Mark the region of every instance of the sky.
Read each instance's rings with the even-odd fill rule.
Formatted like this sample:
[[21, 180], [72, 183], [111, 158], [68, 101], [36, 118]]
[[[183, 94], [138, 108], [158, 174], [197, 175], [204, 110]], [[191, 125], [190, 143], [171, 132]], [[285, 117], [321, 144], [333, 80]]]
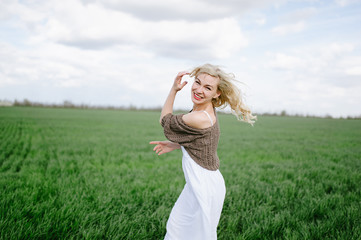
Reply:
[[[36, 102], [61, 104], [65, 101], [96, 106], [135, 106], [141, 108], [162, 107], [177, 73], [207, 63], [219, 65], [228, 73], [233, 73], [240, 82], [237, 86], [241, 88], [246, 103], [255, 113], [278, 113], [284, 110], [291, 114], [341, 117], [361, 116], [361, 0], [222, 0], [61, 0], [0, 0], [0, 100], [10, 101], [27, 99]], [[176, 109], [191, 109], [190, 90], [192, 79], [186, 78], [190, 83], [178, 94], [175, 103]]]

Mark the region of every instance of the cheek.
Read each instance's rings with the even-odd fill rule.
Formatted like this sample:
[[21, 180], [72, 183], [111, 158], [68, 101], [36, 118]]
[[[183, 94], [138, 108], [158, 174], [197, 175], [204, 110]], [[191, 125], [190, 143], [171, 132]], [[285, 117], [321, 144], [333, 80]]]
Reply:
[[191, 90], [196, 90], [198, 88], [197, 84], [194, 83], [191, 88]]
[[209, 91], [207, 91], [204, 93], [205, 97], [205, 98], [209, 99], [213, 98], [213, 93]]
[[217, 91], [212, 91], [212, 93], [210, 94], [212, 97], [213, 98], [217, 97]]

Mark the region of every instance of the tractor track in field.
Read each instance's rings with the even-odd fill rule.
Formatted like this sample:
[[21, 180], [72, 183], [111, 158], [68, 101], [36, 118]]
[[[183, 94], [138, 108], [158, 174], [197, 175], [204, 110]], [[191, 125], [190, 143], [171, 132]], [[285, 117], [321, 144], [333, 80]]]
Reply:
[[7, 138], [4, 142], [5, 142], [1, 149], [2, 154], [0, 156], [0, 170], [1, 172], [5, 172], [11, 169], [13, 165], [14, 162], [18, 160], [18, 156], [21, 151], [23, 147], [22, 137], [23, 133], [23, 121], [21, 120], [19, 121], [14, 123], [12, 127], [10, 129], [10, 133]]
[[1, 136], [0, 149], [4, 149], [10, 142], [11, 138], [12, 140], [12, 135], [16, 128], [16, 126], [11, 124], [3, 123], [4, 128], [3, 126], [1, 133]]
[[47, 171], [51, 154], [49, 153], [48, 144], [46, 144], [47, 140], [45, 136], [44, 132], [42, 128], [39, 128], [39, 134], [41, 138], [41, 142], [40, 144], [43, 154], [41, 159], [39, 159], [39, 164], [42, 169], [44, 171], [44, 175]]
[[42, 149], [41, 160], [40, 162], [39, 160], [39, 165], [42, 169], [44, 174], [46, 174], [50, 169], [52, 173], [53, 174], [61, 169], [60, 168], [59, 159], [56, 146], [53, 145], [49, 136], [53, 136], [55, 135], [55, 131], [54, 127], [50, 126], [46, 128], [39, 128], [39, 130], [38, 134], [40, 135], [41, 139], [40, 148]]
[[13, 154], [14, 148], [14, 141], [13, 136], [14, 138], [14, 133], [16, 132], [16, 128], [15, 124], [13, 124], [3, 123], [4, 127], [1, 136], [0, 151], [1, 149], [0, 160], [0, 168], [1, 168], [4, 162]]
[[4, 132], [4, 136], [2, 139], [2, 143], [0, 146], [1, 153], [0, 156], [0, 171], [3, 172], [11, 171], [14, 172], [20, 172], [31, 150], [32, 146], [32, 137], [29, 131], [30, 124], [21, 120], [14, 123], [9, 124], [9, 127], [6, 127], [7, 131]]
[[15, 164], [14, 162], [14, 171], [16, 172], [20, 172], [30, 152], [32, 145], [32, 137], [31, 135], [27, 135], [25, 140], [22, 142], [24, 143], [21, 151], [19, 155], [19, 162], [18, 160]]

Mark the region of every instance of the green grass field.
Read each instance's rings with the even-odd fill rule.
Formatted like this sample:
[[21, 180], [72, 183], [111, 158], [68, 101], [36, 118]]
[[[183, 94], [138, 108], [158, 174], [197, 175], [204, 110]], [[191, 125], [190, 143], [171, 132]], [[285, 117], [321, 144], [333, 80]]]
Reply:
[[[164, 140], [162, 129], [158, 122], [160, 113], [131, 111], [2, 107], [0, 111], [0, 239], [162, 239], [166, 230], [166, 222], [172, 207], [184, 185], [180, 150], [158, 157], [152, 150], [153, 146], [148, 144], [150, 140]], [[218, 239], [361, 239], [361, 120], [352, 120], [286, 117], [260, 117], [254, 127], [238, 122], [234, 116], [219, 114], [221, 136], [218, 152], [221, 162], [220, 169], [226, 182], [227, 192], [223, 210], [218, 229]]]

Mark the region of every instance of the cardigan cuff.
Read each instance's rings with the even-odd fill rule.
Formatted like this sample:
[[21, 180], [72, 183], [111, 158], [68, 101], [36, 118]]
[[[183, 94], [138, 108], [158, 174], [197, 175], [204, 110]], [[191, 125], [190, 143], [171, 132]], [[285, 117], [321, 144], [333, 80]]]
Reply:
[[164, 116], [163, 117], [161, 120], [161, 125], [164, 129], [164, 125], [165, 125], [167, 120], [172, 116], [172, 113], [169, 113]]

